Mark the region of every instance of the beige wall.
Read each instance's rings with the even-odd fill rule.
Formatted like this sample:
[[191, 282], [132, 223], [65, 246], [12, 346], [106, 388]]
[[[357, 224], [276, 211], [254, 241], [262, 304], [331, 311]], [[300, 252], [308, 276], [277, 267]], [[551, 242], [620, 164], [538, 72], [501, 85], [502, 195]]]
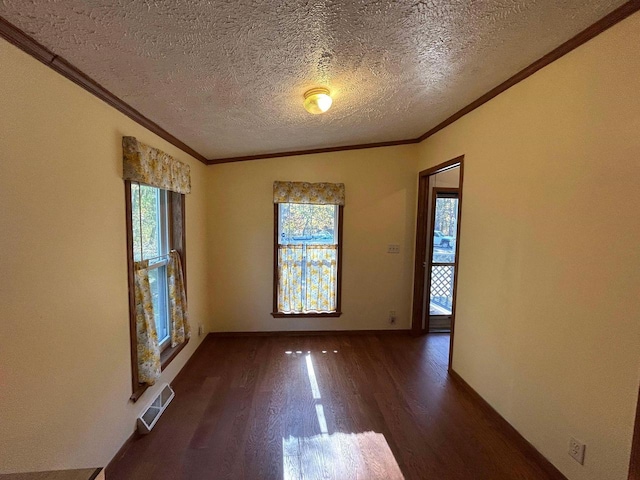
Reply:
[[[212, 329], [225, 331], [328, 330], [410, 328], [410, 318], [417, 182], [417, 167], [414, 145], [392, 147], [216, 165], [208, 170], [209, 204], [209, 247], [211, 251]], [[339, 318], [275, 318], [271, 316], [273, 297], [273, 227], [274, 223], [272, 186], [274, 180], [344, 182], [346, 190], [346, 204], [344, 210], [344, 249], [342, 304], [343, 315]], [[387, 244], [400, 244], [400, 254], [387, 254]], [[388, 323], [389, 310], [397, 311], [398, 320], [394, 326]]]
[[[570, 479], [626, 480], [640, 372], [640, 187], [640, 54], [640, 14], [636, 14], [466, 116], [420, 145], [420, 170], [460, 155], [465, 156], [457, 315], [453, 368]], [[585, 466], [580, 466], [566, 454], [571, 434], [587, 444]]]
[[[128, 401], [131, 391], [124, 192], [121, 162], [121, 135], [132, 135], [164, 150], [192, 166], [193, 193], [186, 198], [187, 218], [188, 292], [192, 325], [208, 321], [206, 294], [205, 189], [204, 173], [207, 168], [16, 48], [0, 39], [0, 277], [0, 472], [106, 465], [134, 429], [136, 416], [155, 393], [156, 388], [150, 389], [135, 406]], [[164, 373], [161, 382], [171, 380], [199, 344], [197, 335]]]

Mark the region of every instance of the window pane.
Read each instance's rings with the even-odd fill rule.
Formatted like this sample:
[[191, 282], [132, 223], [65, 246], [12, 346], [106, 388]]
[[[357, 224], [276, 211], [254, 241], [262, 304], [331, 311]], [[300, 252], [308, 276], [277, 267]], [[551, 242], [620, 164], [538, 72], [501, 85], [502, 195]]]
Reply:
[[156, 257], [165, 252], [160, 251], [163, 243], [161, 240], [164, 234], [162, 226], [167, 222], [161, 221], [161, 214], [160, 189], [143, 185], [131, 184], [132, 200], [132, 219], [133, 241], [134, 261]]
[[337, 215], [338, 207], [334, 205], [319, 205], [297, 204], [284, 203], [279, 205], [279, 244], [337, 244]]
[[149, 270], [149, 278], [152, 295], [152, 299], [158, 342], [161, 343], [169, 338], [169, 328], [167, 302], [167, 279], [166, 266], [163, 266]]
[[454, 266], [433, 266], [431, 272], [430, 310], [430, 315], [451, 315], [452, 311], [454, 276]]
[[457, 230], [458, 202], [458, 198], [438, 197], [436, 199], [434, 225], [435, 229], [433, 239], [433, 262], [444, 263], [453, 263], [455, 260], [455, 249]]

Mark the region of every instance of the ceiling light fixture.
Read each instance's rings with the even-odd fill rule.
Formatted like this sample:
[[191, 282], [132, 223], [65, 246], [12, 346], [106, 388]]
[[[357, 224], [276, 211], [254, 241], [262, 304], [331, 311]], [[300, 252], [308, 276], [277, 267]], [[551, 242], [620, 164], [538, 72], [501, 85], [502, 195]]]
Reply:
[[308, 90], [304, 95], [304, 107], [310, 114], [321, 114], [329, 110], [332, 104], [332, 100], [328, 88], [318, 87]]

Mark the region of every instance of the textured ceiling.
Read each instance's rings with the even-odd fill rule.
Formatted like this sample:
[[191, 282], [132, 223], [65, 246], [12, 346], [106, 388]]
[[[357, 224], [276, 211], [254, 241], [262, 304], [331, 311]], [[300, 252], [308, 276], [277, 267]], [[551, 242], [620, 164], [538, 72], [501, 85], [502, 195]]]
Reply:
[[[162, 127], [209, 159], [415, 138], [624, 3], [624, 0], [515, 0], [453, 1], [437, 0], [377, 1], [285, 0], [281, 1], [217, 0], [116, 0], [0, 0], [0, 15], [61, 56]], [[335, 100], [332, 109], [324, 115], [310, 115], [302, 108], [303, 92], [317, 85], [328, 85]]]

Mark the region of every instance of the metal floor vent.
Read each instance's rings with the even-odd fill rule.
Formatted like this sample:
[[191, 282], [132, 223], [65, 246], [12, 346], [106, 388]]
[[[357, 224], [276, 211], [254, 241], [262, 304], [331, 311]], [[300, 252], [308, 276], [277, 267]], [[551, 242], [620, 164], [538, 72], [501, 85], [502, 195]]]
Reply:
[[138, 431], [142, 434], [148, 434], [157, 422], [161, 415], [172, 400], [174, 398], [175, 394], [169, 384], [165, 384], [157, 396], [138, 418]]

